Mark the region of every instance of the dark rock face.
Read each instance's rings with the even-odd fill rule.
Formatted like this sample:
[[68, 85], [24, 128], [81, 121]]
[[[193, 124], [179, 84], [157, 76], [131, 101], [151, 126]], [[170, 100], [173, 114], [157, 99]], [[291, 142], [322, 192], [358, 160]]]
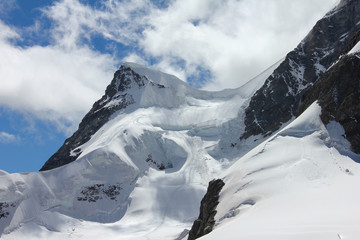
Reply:
[[16, 204], [15, 203], [1, 202], [0, 203], [0, 219], [3, 218], [5, 218], [9, 216], [10, 215], [9, 210], [10, 212], [10, 208], [15, 208], [16, 206]]
[[55, 154], [49, 158], [40, 170], [41, 171], [48, 170], [62, 166], [76, 160], [81, 153], [81, 151], [78, 147], [90, 140], [93, 134], [94, 134], [106, 123], [107, 123], [111, 115], [120, 110], [124, 109], [128, 106], [135, 103], [135, 100], [128, 90], [132, 88], [139, 89], [143, 88], [147, 84], [151, 84], [162, 89], [164, 86], [150, 82], [145, 76], [141, 76], [128, 67], [122, 66], [115, 72], [113, 80], [107, 88], [103, 97], [95, 103], [91, 109], [82, 120], [77, 131], [69, 138], [65, 142]]
[[320, 76], [342, 55], [348, 52], [360, 39], [360, 26], [358, 23], [360, 20], [360, 1], [356, 0], [343, 0], [338, 7], [329, 12], [324, 18], [318, 21], [313, 29], [301, 43], [292, 51], [287, 55], [284, 61], [273, 73], [266, 81], [264, 85], [254, 94], [246, 111], [245, 124], [245, 131], [241, 138], [247, 138], [251, 136], [260, 134], [269, 135], [280, 128], [281, 125], [297, 115], [298, 105], [303, 95], [309, 87], [313, 85]]
[[315, 101], [318, 100], [318, 102], [322, 108], [321, 117], [322, 121], [326, 124], [332, 121], [338, 122], [344, 127], [346, 138], [351, 144], [352, 150], [356, 153], [360, 153], [360, 60], [358, 56], [354, 55], [345, 55], [331, 68], [311, 87], [307, 90], [299, 107], [299, 115], [309, 106]]
[[155, 160], [153, 158], [151, 154], [149, 154], [145, 161], [151, 165], [155, 167], [159, 170], [163, 170], [171, 168], [173, 168], [173, 166], [170, 162], [165, 165], [163, 164], [165, 163], [159, 163]]
[[201, 202], [199, 218], [195, 220], [189, 234], [188, 240], [193, 240], [198, 238], [211, 232], [215, 223], [214, 218], [217, 212], [216, 208], [219, 202], [219, 194], [221, 190], [225, 184], [221, 179], [214, 180], [210, 181], [208, 187], [207, 192]]

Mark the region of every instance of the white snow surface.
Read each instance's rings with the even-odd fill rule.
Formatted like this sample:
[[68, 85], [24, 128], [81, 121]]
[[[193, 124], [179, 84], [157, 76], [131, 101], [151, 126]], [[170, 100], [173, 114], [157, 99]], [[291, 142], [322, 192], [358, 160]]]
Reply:
[[[275, 135], [261, 143], [262, 139], [254, 137], [239, 143], [239, 138], [244, 129], [244, 112], [250, 98], [272, 72], [277, 65], [238, 89], [210, 92], [193, 89], [174, 76], [152, 70], [133, 63], [124, 64], [154, 82], [166, 86], [162, 89], [148, 83], [141, 91], [134, 88], [128, 90], [136, 103], [129, 108], [115, 113], [109, 122], [93, 135], [90, 141], [79, 147], [83, 151], [76, 161], [59, 168], [44, 172], [10, 174], [0, 171], [0, 202], [4, 203], [0, 209], [0, 214], [6, 212], [8, 216], [0, 219], [0, 239], [103, 239], [162, 239], [182, 239], [198, 215], [200, 203], [209, 181], [214, 178], [222, 178], [226, 184], [221, 194], [218, 208], [216, 229], [203, 239], [359, 239], [360, 195], [357, 189], [360, 182], [360, 167], [354, 160], [357, 156], [348, 151], [350, 144], [342, 137], [343, 129], [335, 121], [325, 127], [319, 117], [321, 108], [315, 103], [299, 117]], [[161, 164], [165, 170], [158, 169]]]
[[348, 54], [356, 54], [360, 52], [360, 42], [358, 42], [350, 51]]

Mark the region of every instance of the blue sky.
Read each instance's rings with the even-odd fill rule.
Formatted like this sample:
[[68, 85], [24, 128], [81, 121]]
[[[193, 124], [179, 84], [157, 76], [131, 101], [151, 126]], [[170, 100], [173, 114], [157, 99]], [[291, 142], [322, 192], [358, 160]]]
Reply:
[[41, 0], [0, 0], [0, 95], [0, 169], [10, 172], [22, 172], [37, 171], [44, 163], [76, 129], [81, 119], [91, 107], [94, 102], [101, 97], [112, 78], [114, 71], [125, 61], [137, 62], [168, 73], [174, 74], [194, 87], [212, 90], [238, 87], [280, 59], [298, 44], [319, 18], [337, 4], [338, 0], [171, 0], [114, 0], [110, 1], [72, 0], [59, 0], [55, 1]]

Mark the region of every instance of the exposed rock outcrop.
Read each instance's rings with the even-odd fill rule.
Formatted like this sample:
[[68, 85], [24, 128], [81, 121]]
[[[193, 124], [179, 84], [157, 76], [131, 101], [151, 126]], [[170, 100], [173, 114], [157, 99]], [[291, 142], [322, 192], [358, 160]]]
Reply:
[[112, 200], [116, 200], [116, 196], [120, 194], [121, 189], [122, 189], [120, 184], [119, 183], [111, 185], [107, 184], [108, 185], [102, 184], [95, 184], [91, 186], [84, 187], [81, 191], [80, 194], [82, 196], [77, 197], [77, 200], [80, 201], [96, 202], [97, 200], [102, 199], [106, 197]]
[[216, 208], [219, 203], [219, 194], [221, 190], [225, 184], [221, 179], [215, 179], [211, 181], [210, 180], [207, 191], [201, 202], [200, 209], [200, 213], [198, 219], [195, 220], [189, 234], [188, 240], [193, 240], [198, 238], [211, 232], [215, 224], [215, 220], [214, 218], [217, 212]]
[[360, 60], [358, 56], [354, 55], [345, 55], [331, 68], [311, 87], [307, 90], [299, 107], [299, 114], [300, 114], [317, 99], [322, 108], [321, 119], [326, 124], [332, 121], [338, 122], [344, 127], [346, 139], [351, 143], [352, 150], [357, 153], [360, 153]]
[[16, 204], [14, 203], [0, 202], [0, 219], [3, 218], [4, 218], [8, 217], [10, 213], [9, 214], [10, 209], [9, 211], [10, 208], [15, 208], [16, 206]]

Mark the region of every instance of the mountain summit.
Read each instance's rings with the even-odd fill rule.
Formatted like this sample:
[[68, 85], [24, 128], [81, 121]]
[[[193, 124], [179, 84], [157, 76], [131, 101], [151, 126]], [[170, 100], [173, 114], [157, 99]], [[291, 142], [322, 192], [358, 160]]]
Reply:
[[[82, 150], [78, 147], [90, 140], [91, 136], [99, 130], [109, 119], [114, 113], [122, 110], [124, 111], [126, 107], [135, 103], [136, 97], [148, 88], [164, 88], [164, 86], [151, 82], [146, 76], [141, 76], [125, 64], [121, 66], [119, 70], [115, 72], [114, 77], [109, 86], [106, 88], [105, 95], [93, 105], [92, 109], [87, 113], [81, 122], [78, 129], [71, 137], [66, 140], [64, 144], [44, 165], [40, 170], [41, 171], [47, 170], [62, 166], [75, 160], [80, 154]], [[134, 92], [134, 88], [138, 90], [138, 92]]]
[[9, 174], [0, 170], [0, 233], [2, 239], [97, 239], [105, 237], [109, 239], [180, 239], [203, 237], [201, 239], [294, 239], [359, 239], [360, 195], [356, 190], [360, 181], [360, 124], [360, 11], [360, 0], [344, 0], [321, 19], [299, 45], [284, 59], [238, 89], [211, 92], [194, 89], [176, 77], [133, 63], [124, 63], [116, 72], [103, 97], [96, 102], [81, 122], [78, 129], [44, 165], [39, 172]]

